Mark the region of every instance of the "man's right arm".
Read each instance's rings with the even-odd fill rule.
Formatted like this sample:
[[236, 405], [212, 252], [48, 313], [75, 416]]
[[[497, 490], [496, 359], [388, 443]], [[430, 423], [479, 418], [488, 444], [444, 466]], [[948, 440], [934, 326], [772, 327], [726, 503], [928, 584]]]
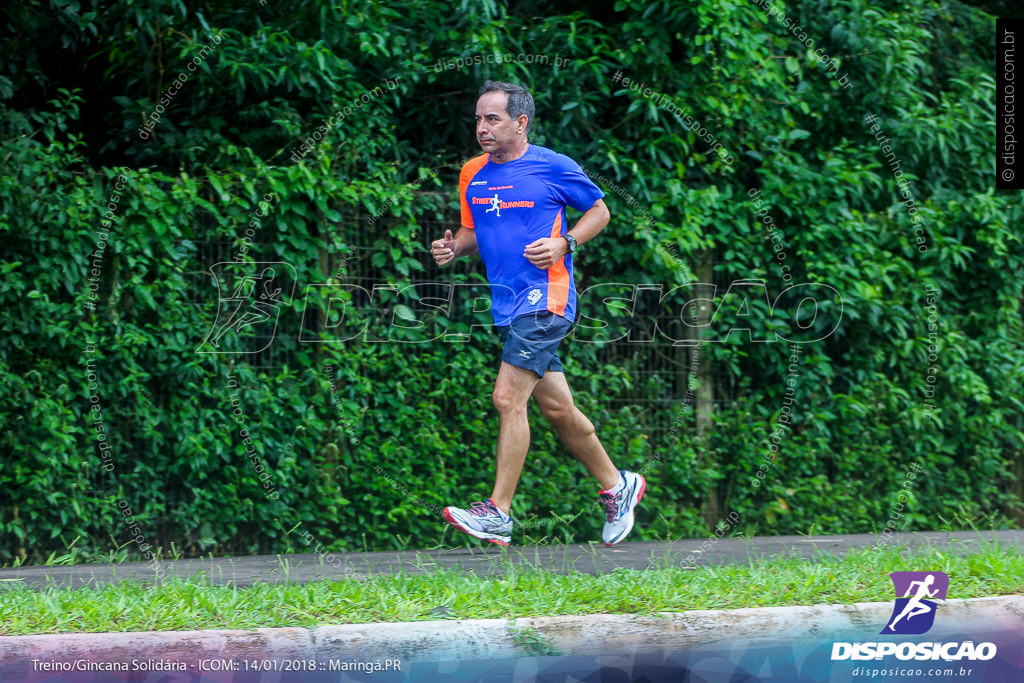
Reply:
[[464, 256], [472, 256], [478, 252], [478, 247], [476, 237], [475, 230], [464, 227], [460, 227], [454, 238], [455, 248], [454, 253], [456, 258]]
[[446, 265], [459, 257], [472, 255], [478, 252], [478, 248], [475, 235], [475, 230], [462, 227], [453, 238], [450, 230], [446, 230], [445, 236], [441, 239], [434, 241], [431, 246], [431, 252], [436, 262], [440, 266]]

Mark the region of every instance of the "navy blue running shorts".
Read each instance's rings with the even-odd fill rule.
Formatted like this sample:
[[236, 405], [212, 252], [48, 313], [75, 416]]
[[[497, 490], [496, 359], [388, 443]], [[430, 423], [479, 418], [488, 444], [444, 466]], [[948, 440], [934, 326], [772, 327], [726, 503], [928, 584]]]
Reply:
[[499, 326], [503, 347], [502, 360], [518, 367], [533, 371], [542, 378], [547, 370], [562, 372], [562, 364], [557, 352], [559, 345], [572, 326], [573, 322], [548, 311], [540, 311], [516, 317], [509, 326]]

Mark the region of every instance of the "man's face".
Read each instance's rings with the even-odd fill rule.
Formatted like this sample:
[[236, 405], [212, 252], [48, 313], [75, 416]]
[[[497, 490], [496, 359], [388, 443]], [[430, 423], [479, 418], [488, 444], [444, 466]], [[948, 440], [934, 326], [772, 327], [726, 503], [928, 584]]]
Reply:
[[483, 94], [478, 100], [475, 117], [476, 123], [476, 136], [484, 152], [499, 155], [512, 153], [525, 132], [526, 124], [526, 116], [520, 117], [520, 121], [512, 120], [507, 111], [508, 94], [498, 91]]

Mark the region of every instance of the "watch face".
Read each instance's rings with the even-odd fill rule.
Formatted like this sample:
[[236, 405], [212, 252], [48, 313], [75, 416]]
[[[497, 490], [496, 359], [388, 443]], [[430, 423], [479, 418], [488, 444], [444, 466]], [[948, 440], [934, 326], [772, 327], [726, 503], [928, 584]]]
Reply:
[[571, 235], [566, 235], [565, 237], [568, 243], [570, 253], [576, 252], [577, 247], [577, 241]]

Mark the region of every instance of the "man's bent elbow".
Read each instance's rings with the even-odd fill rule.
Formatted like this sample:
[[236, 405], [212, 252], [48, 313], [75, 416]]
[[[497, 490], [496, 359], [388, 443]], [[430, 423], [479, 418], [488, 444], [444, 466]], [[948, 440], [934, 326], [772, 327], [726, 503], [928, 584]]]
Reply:
[[610, 211], [605, 203], [599, 199], [590, 209], [595, 212], [595, 218], [600, 229], [602, 229], [607, 225], [610, 220]]

